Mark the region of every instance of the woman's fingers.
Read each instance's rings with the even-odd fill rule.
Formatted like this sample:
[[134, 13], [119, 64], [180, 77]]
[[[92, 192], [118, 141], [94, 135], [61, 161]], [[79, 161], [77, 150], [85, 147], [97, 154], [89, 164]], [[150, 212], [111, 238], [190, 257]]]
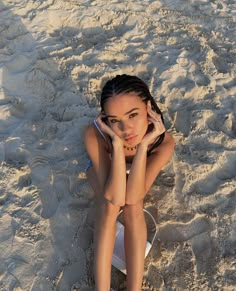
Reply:
[[156, 116], [158, 117], [154, 116], [156, 117], [150, 116], [149, 115], [148, 120], [152, 122], [150, 123], [153, 123], [156, 127], [156, 125], [164, 127], [164, 124], [163, 123], [160, 115]]
[[153, 118], [157, 120], [162, 121], [161, 119], [161, 115], [152, 110], [150, 103], [149, 104], [147, 108], [148, 115]]
[[104, 133], [108, 135], [113, 139], [115, 135], [114, 131], [108, 126], [110, 125], [105, 124], [107, 123], [103, 121], [103, 119], [105, 116], [101, 114], [99, 114], [99, 115], [96, 120], [97, 120], [97, 122], [100, 128]]
[[162, 118], [158, 119], [154, 118], [150, 116], [149, 119], [150, 122], [154, 124], [154, 126], [155, 130], [154, 130], [157, 135], [163, 134], [162, 133], [166, 130], [164, 125], [161, 119]]

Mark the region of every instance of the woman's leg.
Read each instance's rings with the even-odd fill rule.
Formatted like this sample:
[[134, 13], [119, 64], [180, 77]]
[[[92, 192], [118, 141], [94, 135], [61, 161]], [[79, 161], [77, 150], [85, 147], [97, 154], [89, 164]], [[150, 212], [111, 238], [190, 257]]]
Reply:
[[127, 280], [127, 291], [141, 291], [143, 277], [144, 267], [144, 260], [146, 244], [147, 236], [147, 231], [145, 218], [143, 210], [143, 201], [141, 201], [134, 205], [125, 205], [123, 209], [124, 218], [125, 226], [125, 250], [126, 258]]
[[111, 265], [115, 239], [116, 225], [116, 221], [119, 211], [119, 207], [112, 204], [108, 201], [102, 197], [98, 182], [94, 171], [92, 167], [88, 169], [87, 175], [88, 179], [96, 195], [96, 212], [94, 230], [94, 267], [95, 277], [96, 291], [106, 291], [110, 290]]

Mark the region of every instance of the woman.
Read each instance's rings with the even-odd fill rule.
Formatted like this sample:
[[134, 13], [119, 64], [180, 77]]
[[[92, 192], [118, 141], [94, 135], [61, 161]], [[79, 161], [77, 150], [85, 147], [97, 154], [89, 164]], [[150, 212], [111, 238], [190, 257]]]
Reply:
[[135, 76], [119, 75], [106, 83], [101, 94], [101, 112], [93, 124], [86, 128], [84, 136], [85, 146], [92, 163], [87, 172], [88, 179], [94, 190], [97, 198], [96, 216], [94, 236], [95, 250], [95, 279], [97, 291], [105, 291], [110, 289], [110, 279], [111, 265], [116, 229], [116, 220], [121, 207], [123, 211], [125, 230], [125, 247], [127, 278], [127, 291], [136, 291], [141, 290], [144, 268], [144, 256], [147, 237], [147, 233], [143, 207], [143, 199], [163, 166], [169, 161], [174, 149], [174, 141], [171, 135], [165, 129], [161, 112], [150, 93], [148, 87], [142, 80]]

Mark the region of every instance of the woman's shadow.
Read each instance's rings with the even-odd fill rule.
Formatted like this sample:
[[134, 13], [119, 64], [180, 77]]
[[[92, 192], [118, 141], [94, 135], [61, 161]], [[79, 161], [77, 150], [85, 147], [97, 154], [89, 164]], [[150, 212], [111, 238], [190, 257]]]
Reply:
[[73, 48], [78, 53], [80, 48], [79, 29], [65, 27], [61, 30], [55, 30], [46, 35], [32, 27], [26, 27], [37, 14], [37, 10], [33, 8], [29, 11], [20, 12], [21, 16], [12, 14], [11, 5], [7, 6], [0, 2], [0, 70], [1, 74], [0, 101], [0, 157], [1, 167], [5, 174], [4, 178], [10, 179], [8, 187], [3, 187], [0, 194], [1, 217], [7, 218], [10, 235], [4, 236], [6, 229], [0, 226], [2, 246], [11, 244], [7, 252], [1, 254], [0, 267], [2, 275], [0, 285], [8, 291], [18, 287], [24, 290], [69, 290], [74, 283], [86, 278], [89, 259], [85, 256], [92, 244], [92, 231], [86, 221], [90, 204], [89, 189], [86, 194], [81, 186], [86, 186], [83, 170], [86, 163], [81, 137], [82, 129], [95, 114], [96, 108], [92, 109], [87, 101], [83, 97], [83, 92], [76, 83], [77, 75], [69, 76], [67, 69], [57, 61], [64, 54], [73, 54]]

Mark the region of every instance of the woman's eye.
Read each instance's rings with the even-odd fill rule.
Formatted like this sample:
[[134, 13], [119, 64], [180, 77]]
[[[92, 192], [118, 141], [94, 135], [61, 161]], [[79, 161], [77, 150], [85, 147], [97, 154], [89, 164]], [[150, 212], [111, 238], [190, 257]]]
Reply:
[[110, 121], [109, 119], [110, 123], [115, 123], [119, 121], [116, 119], [110, 119]]
[[137, 113], [133, 113], [129, 115], [129, 118], [133, 118], [139, 114]]

